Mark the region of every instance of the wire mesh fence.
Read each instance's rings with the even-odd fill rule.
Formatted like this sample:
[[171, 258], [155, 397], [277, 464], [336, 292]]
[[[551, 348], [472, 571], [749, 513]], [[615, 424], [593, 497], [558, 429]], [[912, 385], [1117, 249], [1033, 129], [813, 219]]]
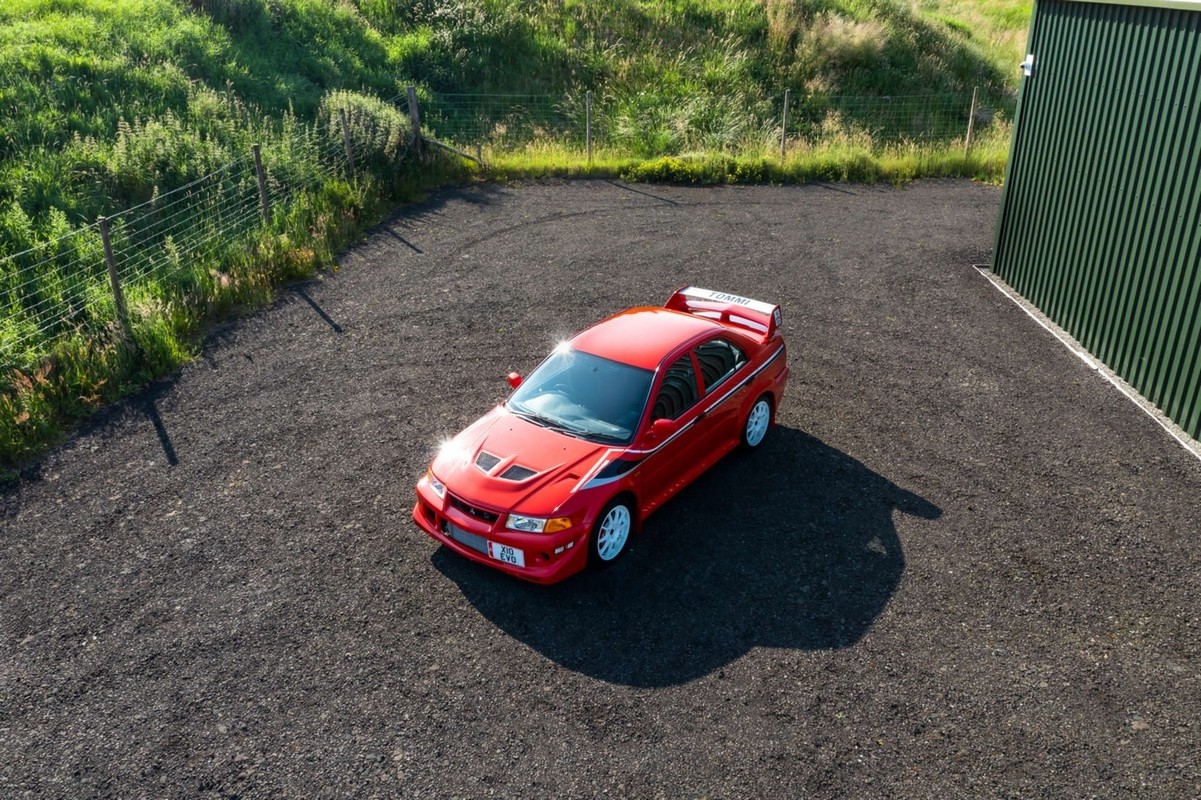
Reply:
[[586, 133], [585, 126], [586, 108], [577, 98], [558, 95], [497, 94], [436, 94], [422, 108], [422, 125], [437, 139], [456, 146], [474, 147], [479, 144], [499, 151], [515, 149], [535, 141], [554, 141], [565, 143], [583, 144]]
[[90, 317], [112, 300], [102, 289], [105, 264], [98, 224], [93, 224], [0, 261], [0, 343], [6, 356], [63, 327]]
[[300, 194], [330, 178], [350, 178], [350, 154], [339, 125], [295, 125], [266, 147], [263, 187], [258, 184], [254, 156], [249, 153], [200, 178], [112, 216], [25, 251], [0, 258], [0, 367], [33, 362], [51, 350], [55, 341], [65, 335], [82, 332], [100, 336], [118, 333], [126, 308], [145, 313], [170, 292], [185, 297], [213, 277], [225, 249], [231, 253], [250, 234], [269, 224], [270, 211], [285, 212]]
[[970, 135], [981, 135], [997, 122], [1012, 118], [1013, 100], [1006, 97], [981, 98], [976, 92], [906, 96], [809, 96], [754, 100], [716, 95], [669, 99], [642, 95], [626, 97], [588, 93], [569, 95], [430, 94], [425, 100], [422, 125], [436, 138], [460, 148], [505, 152], [545, 142], [581, 150], [591, 145], [649, 158], [694, 150], [736, 152], [847, 142], [873, 148], [885, 148], [899, 145], [965, 142]]
[[865, 136], [874, 142], [886, 145], [902, 142], [931, 142], [960, 140], [966, 137], [969, 123], [974, 108], [972, 93], [942, 95], [877, 97], [834, 96], [799, 104], [792, 111], [787, 135], [803, 142], [816, 143], [832, 135]]
[[250, 157], [244, 157], [190, 184], [116, 216], [109, 221], [114, 267], [121, 286], [132, 292], [146, 283], [175, 277], [187, 264], [201, 261], [221, 239], [234, 239], [262, 222], [259, 196]]
[[[138, 313], [171, 291], [185, 297], [213, 277], [214, 265], [233, 253], [246, 236], [270, 223], [269, 210], [287, 210], [305, 191], [330, 178], [354, 177], [351, 139], [373, 143], [377, 163], [402, 161], [410, 151], [397, 145], [401, 106], [409, 118], [405, 94], [383, 101], [393, 118], [381, 127], [370, 115], [347, 118], [346, 112], [309, 125], [294, 124], [262, 149], [265, 173], [260, 187], [253, 156], [249, 153], [196, 180], [111, 217], [25, 251], [0, 258], [0, 366], [32, 363], [49, 352], [59, 337], [80, 331], [98, 335], [117, 333], [125, 312], [120, 300]], [[591, 153], [593, 145], [633, 156], [654, 157], [691, 151], [761, 153], [832, 143], [849, 143], [870, 148], [961, 142], [1012, 116], [1012, 103], [1004, 98], [983, 102], [973, 93], [894, 97], [826, 96], [747, 99], [739, 97], [705, 96], [670, 100], [642, 95], [627, 97], [585, 92], [566, 95], [493, 94], [428, 94], [420, 107], [423, 133], [463, 151], [494, 154], [545, 144]], [[112, 257], [106, 258], [105, 234]]]

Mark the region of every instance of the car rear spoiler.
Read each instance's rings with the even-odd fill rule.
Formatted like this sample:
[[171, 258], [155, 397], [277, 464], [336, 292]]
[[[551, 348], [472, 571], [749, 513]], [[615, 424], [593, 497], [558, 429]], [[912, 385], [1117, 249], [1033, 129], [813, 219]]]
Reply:
[[702, 316], [740, 327], [763, 336], [764, 342], [775, 336], [782, 321], [780, 306], [739, 296], [689, 286], [677, 290], [665, 303], [666, 308]]

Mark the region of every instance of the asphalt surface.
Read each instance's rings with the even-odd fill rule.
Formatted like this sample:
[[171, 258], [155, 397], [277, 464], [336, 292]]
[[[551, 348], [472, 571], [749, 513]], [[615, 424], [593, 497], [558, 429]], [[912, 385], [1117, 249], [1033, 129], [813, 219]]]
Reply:
[[[919, 182], [902, 189], [842, 185], [763, 188], [669, 188], [591, 181], [450, 189], [396, 216], [343, 258], [340, 272], [284, 290], [277, 306], [216, 329], [195, 364], [98, 418], [0, 497], [0, 797], [72, 797], [1137, 797], [1201, 796], [1201, 464], [972, 269], [988, 259], [1000, 192], [966, 182]], [[685, 282], [782, 303], [793, 376], [775, 428], [760, 453], [730, 456], [654, 516], [631, 554], [617, 568], [546, 589], [522, 584], [441, 550], [409, 521], [413, 486], [440, 438], [461, 428], [506, 394], [505, 372], [530, 370], [559, 338], [626, 306], [659, 303]]]

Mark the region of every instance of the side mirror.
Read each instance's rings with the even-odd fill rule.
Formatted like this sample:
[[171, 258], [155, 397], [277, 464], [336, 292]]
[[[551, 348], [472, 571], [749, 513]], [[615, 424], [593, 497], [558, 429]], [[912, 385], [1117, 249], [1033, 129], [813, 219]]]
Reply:
[[521, 384], [523, 379], [519, 373], [515, 372], [511, 372], [505, 377], [510, 386], [514, 389], [518, 388]]
[[666, 418], [661, 418], [655, 420], [652, 424], [651, 429], [651, 433], [657, 440], [664, 440], [668, 438], [679, 430], [679, 424], [674, 420]]

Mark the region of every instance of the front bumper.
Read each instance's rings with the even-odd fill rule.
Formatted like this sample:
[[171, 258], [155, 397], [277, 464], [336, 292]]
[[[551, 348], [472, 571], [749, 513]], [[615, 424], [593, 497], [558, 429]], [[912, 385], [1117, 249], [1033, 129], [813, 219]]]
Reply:
[[[423, 477], [417, 484], [417, 500], [412, 513], [415, 522], [421, 530], [444, 546], [464, 557], [525, 580], [541, 584], [555, 584], [586, 567], [588, 531], [578, 526], [553, 534], [527, 534], [504, 529], [505, 514], [501, 511], [492, 522], [465, 513], [450, 503], [451, 493], [440, 499], [429, 486], [428, 479]], [[476, 547], [488, 541], [516, 548], [524, 553], [525, 567], [519, 567], [490, 557]], [[452, 526], [468, 536], [452, 537]]]

